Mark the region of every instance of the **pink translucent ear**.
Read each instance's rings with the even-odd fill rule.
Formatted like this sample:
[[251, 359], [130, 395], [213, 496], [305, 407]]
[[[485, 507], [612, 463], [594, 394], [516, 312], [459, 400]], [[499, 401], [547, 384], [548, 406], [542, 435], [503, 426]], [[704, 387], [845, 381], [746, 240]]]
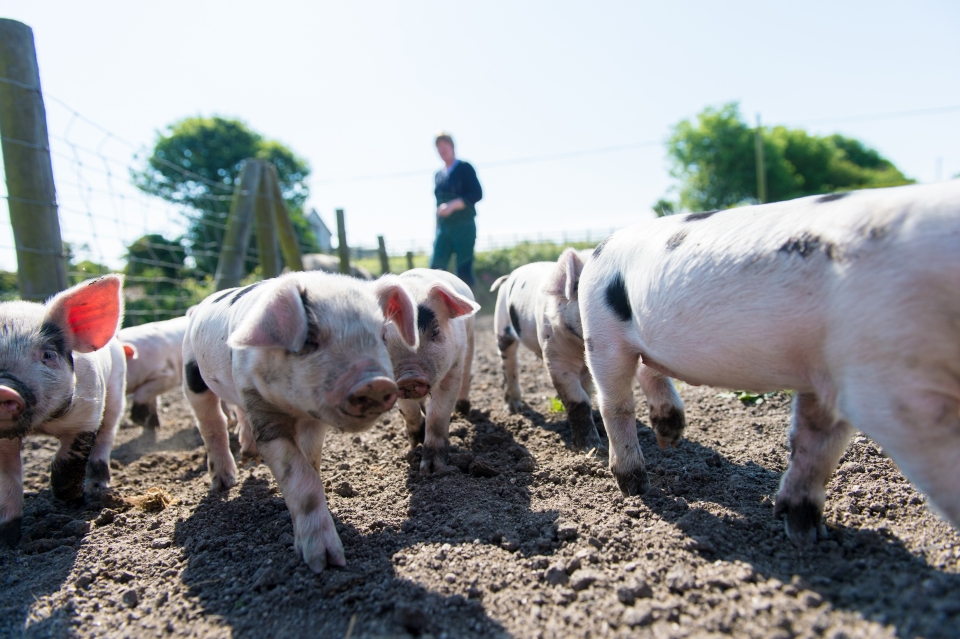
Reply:
[[58, 294], [47, 303], [47, 319], [65, 329], [71, 337], [71, 350], [82, 353], [90, 353], [103, 347], [116, 335], [123, 313], [123, 302], [121, 292], [123, 281], [123, 275], [113, 274], [84, 282]]
[[543, 290], [545, 294], [561, 296], [568, 300], [573, 299], [577, 294], [579, 280], [584, 264], [578, 252], [572, 248], [568, 248], [560, 256], [555, 267], [545, 282]]
[[132, 360], [137, 359], [138, 355], [137, 351], [135, 347], [129, 344], [123, 344], [123, 349], [127, 360]]
[[381, 309], [386, 320], [394, 323], [402, 339], [411, 349], [416, 350], [419, 344], [419, 335], [417, 329], [417, 311], [412, 299], [407, 291], [395, 277], [383, 277], [374, 283], [375, 291]]
[[303, 347], [307, 337], [307, 318], [297, 281], [288, 279], [263, 291], [257, 303], [241, 321], [238, 327], [232, 332], [227, 341], [228, 346], [235, 348], [283, 348], [290, 352], [299, 352]]
[[437, 300], [442, 303], [447, 310], [450, 318], [455, 318], [474, 314], [481, 308], [476, 302], [456, 292], [444, 283], [437, 283], [432, 286], [428, 294], [432, 298]]

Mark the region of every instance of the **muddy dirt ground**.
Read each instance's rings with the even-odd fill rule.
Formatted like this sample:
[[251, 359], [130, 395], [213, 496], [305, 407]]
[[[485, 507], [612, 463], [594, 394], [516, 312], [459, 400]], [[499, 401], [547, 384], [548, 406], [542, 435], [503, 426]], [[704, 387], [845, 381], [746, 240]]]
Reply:
[[348, 567], [313, 575], [294, 552], [290, 517], [267, 467], [242, 468], [239, 485], [226, 495], [209, 495], [204, 451], [180, 392], [163, 397], [162, 427], [152, 436], [124, 421], [113, 456], [114, 485], [120, 497], [137, 497], [158, 486], [178, 500], [159, 512], [117, 505], [66, 506], [51, 500], [47, 473], [56, 442], [38, 437], [25, 443], [25, 533], [17, 550], [0, 550], [0, 636], [20, 637], [492, 637], [704, 637], [960, 637], [960, 536], [935, 515], [876, 444], [857, 435], [829, 486], [826, 519], [831, 538], [804, 552], [792, 547], [772, 514], [772, 499], [787, 461], [788, 397], [776, 395], [753, 407], [715, 389], [680, 386], [690, 426], [679, 449], [659, 451], [641, 402], [637, 425], [654, 486], [644, 498], [622, 498], [602, 459], [572, 453], [565, 415], [551, 410], [554, 393], [539, 361], [525, 351], [521, 360], [527, 412], [510, 416], [502, 407], [499, 362], [489, 318], [481, 318], [473, 390], [474, 410], [452, 423], [453, 468], [442, 476], [419, 477], [396, 410], [362, 436], [332, 435], [324, 453], [329, 502], [347, 555]]

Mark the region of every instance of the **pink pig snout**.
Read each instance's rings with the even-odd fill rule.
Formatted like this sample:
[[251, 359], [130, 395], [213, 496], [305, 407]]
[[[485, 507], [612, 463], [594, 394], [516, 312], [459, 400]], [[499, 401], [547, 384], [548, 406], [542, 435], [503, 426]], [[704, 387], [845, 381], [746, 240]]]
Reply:
[[26, 403], [18, 392], [7, 386], [0, 385], [0, 420], [10, 420], [15, 419], [26, 409]]
[[343, 407], [344, 412], [355, 417], [374, 417], [391, 409], [397, 399], [398, 389], [396, 384], [389, 377], [380, 376], [371, 379], [367, 379], [357, 384], [348, 392]]
[[397, 381], [400, 397], [406, 399], [419, 399], [427, 395], [430, 389], [429, 383], [426, 379], [419, 377], [404, 377]]

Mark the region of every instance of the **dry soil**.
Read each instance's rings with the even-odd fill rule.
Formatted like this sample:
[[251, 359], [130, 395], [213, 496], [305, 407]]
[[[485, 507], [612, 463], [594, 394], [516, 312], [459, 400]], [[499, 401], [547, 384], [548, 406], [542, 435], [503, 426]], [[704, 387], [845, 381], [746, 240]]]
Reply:
[[[405, 637], [706, 637], [960, 637], [960, 536], [937, 516], [875, 443], [858, 434], [829, 485], [826, 519], [831, 538], [804, 552], [793, 548], [772, 516], [772, 500], [788, 459], [789, 396], [775, 395], [752, 407], [714, 388], [680, 386], [690, 427], [678, 449], [658, 450], [641, 401], [637, 426], [654, 487], [642, 498], [622, 498], [602, 458], [572, 453], [565, 415], [552, 410], [554, 392], [540, 362], [526, 351], [521, 358], [523, 388], [529, 407], [522, 415], [509, 415], [502, 407], [499, 362], [489, 318], [480, 319], [471, 415], [453, 419], [451, 471], [424, 478], [417, 476], [418, 452], [411, 453], [396, 410], [363, 435], [331, 435], [324, 456], [329, 501], [346, 553], [348, 567], [314, 575], [293, 551], [290, 515], [266, 466], [242, 468], [238, 486], [225, 495], [209, 495], [204, 450], [180, 391], [162, 397], [162, 427], [154, 434], [124, 422], [113, 456], [115, 500], [71, 507], [52, 500], [47, 479], [55, 442], [38, 437], [25, 442], [25, 535], [16, 550], [0, 550], [0, 635], [16, 637]], [[150, 488], [161, 488], [177, 501], [166, 506], [156, 498], [136, 507], [123, 500], [145, 496]]]

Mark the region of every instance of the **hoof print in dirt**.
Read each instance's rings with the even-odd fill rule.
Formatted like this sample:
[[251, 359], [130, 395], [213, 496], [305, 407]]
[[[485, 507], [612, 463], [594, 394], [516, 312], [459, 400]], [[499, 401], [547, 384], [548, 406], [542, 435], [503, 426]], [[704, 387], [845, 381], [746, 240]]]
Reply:
[[813, 503], [807, 500], [802, 500], [798, 503], [793, 504], [785, 500], [777, 500], [774, 512], [774, 518], [784, 518], [785, 532], [793, 544], [800, 548], [807, 548], [816, 543], [818, 539], [827, 539], [826, 530], [822, 522], [822, 510]]
[[616, 470], [612, 471], [624, 496], [634, 496], [646, 494], [650, 487], [650, 483], [647, 471], [642, 465], [632, 470], [624, 472]]

